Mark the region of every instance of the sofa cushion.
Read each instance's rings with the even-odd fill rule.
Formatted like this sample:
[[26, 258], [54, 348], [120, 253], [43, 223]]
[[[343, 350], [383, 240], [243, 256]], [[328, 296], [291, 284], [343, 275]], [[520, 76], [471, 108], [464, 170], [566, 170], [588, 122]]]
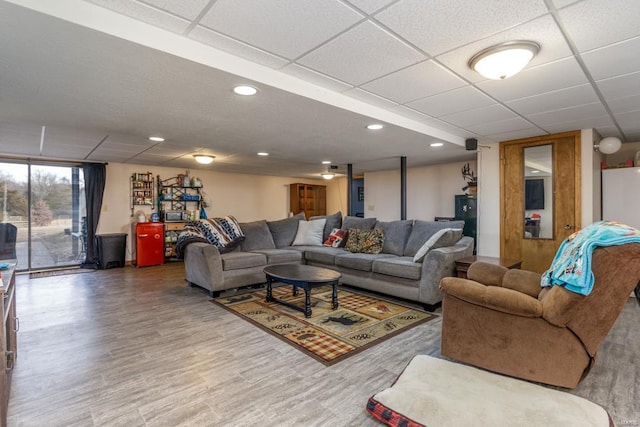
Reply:
[[453, 246], [462, 236], [463, 229], [459, 228], [459, 229], [446, 228], [436, 232], [433, 236], [430, 237], [416, 253], [413, 258], [413, 262], [421, 262], [428, 252], [429, 250], [442, 247]]
[[276, 248], [283, 248], [291, 245], [295, 238], [298, 228], [299, 221], [305, 219], [305, 215], [302, 212], [292, 217], [275, 221], [267, 221], [267, 224], [272, 235]]
[[420, 280], [422, 268], [422, 264], [413, 262], [412, 257], [396, 257], [392, 258], [375, 259], [372, 265], [372, 272], [413, 280]]
[[350, 229], [363, 229], [370, 230], [374, 228], [376, 222], [376, 218], [362, 218], [351, 216], [346, 216], [343, 221], [341, 228], [349, 230]]
[[375, 254], [353, 253], [347, 253], [335, 256], [335, 265], [338, 266], [363, 271], [372, 271], [372, 264], [374, 260], [384, 258], [392, 258], [396, 256], [388, 254]]
[[404, 251], [404, 256], [409, 256], [413, 257], [429, 238], [439, 230], [446, 228], [464, 228], [464, 220], [454, 221], [430, 221], [414, 220], [413, 227]]
[[301, 246], [305, 245], [318, 246], [323, 246], [323, 241], [322, 237], [326, 219], [325, 218], [308, 221], [300, 221], [298, 225], [298, 230], [295, 238], [291, 246]]
[[400, 220], [396, 221], [386, 222], [377, 221], [374, 229], [384, 229], [384, 244], [382, 252], [400, 256], [402, 256], [412, 228], [413, 220]]
[[377, 254], [383, 251], [382, 250], [384, 245], [384, 230], [380, 229], [369, 230], [353, 229], [349, 229], [349, 233], [347, 242], [345, 249], [350, 252], [359, 253]]
[[224, 271], [243, 269], [262, 266], [267, 264], [267, 260], [266, 255], [260, 253], [248, 252], [229, 252], [221, 255], [222, 265]]
[[335, 256], [344, 254], [345, 250], [341, 248], [328, 247], [324, 246], [322, 247], [308, 247], [305, 251], [305, 258], [308, 262], [312, 262], [324, 264], [329, 265], [334, 265], [335, 261]]
[[263, 249], [259, 250], [255, 250], [250, 252], [255, 253], [265, 254], [267, 264], [275, 264], [295, 262], [301, 262], [302, 258], [302, 253], [301, 251], [285, 249]]
[[240, 223], [240, 226], [245, 235], [245, 239], [241, 244], [241, 249], [244, 251], [249, 251], [259, 249], [275, 249], [276, 247], [272, 236], [268, 226], [266, 220], [261, 220], [257, 221], [245, 223]]
[[323, 233], [323, 241], [327, 240], [332, 230], [336, 228], [341, 228], [342, 222], [342, 215], [341, 210], [332, 215], [322, 216], [314, 216], [310, 217], [310, 220], [321, 219], [326, 219], [326, 221]]

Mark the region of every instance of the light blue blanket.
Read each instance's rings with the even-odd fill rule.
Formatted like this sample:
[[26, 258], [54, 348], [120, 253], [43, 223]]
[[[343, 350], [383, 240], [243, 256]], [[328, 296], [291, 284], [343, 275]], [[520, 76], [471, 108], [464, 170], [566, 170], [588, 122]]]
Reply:
[[541, 277], [541, 287], [547, 287], [555, 285], [562, 286], [570, 291], [584, 295], [589, 295], [592, 290], [594, 282], [594, 277], [591, 267], [592, 253], [596, 247], [619, 245], [635, 242], [640, 242], [640, 231], [632, 227], [612, 221], [600, 221], [592, 224], [566, 238], [558, 249], [550, 268]]

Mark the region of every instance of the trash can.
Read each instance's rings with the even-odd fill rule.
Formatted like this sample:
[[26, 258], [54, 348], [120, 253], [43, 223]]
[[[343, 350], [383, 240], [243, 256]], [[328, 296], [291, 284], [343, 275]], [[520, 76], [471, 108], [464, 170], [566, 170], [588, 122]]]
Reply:
[[124, 267], [125, 263], [126, 241], [127, 233], [112, 233], [110, 234], [104, 234], [96, 235], [99, 265], [98, 266], [99, 269], [104, 269]]

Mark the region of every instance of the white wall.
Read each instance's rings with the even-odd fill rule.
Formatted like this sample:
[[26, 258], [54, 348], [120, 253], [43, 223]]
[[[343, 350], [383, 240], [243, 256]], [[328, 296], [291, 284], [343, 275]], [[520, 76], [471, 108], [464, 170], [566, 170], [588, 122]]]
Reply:
[[[468, 162], [473, 171], [477, 173], [477, 161], [470, 161], [412, 168], [407, 168], [407, 218], [433, 221], [435, 216], [444, 216], [453, 217], [455, 208], [455, 194], [464, 194], [462, 188], [466, 185], [460, 169]], [[396, 170], [364, 173], [365, 184], [365, 217], [374, 217], [383, 221], [396, 220], [400, 218], [400, 169]]]
[[500, 254], [500, 171], [499, 144], [496, 143], [488, 145], [489, 148], [481, 148], [478, 153], [478, 242], [477, 251], [478, 255], [498, 257]]
[[576, 224], [582, 228], [596, 221], [601, 220], [601, 191], [600, 164], [603, 159], [603, 155], [595, 151], [593, 147], [601, 138], [599, 134], [592, 129], [585, 129], [581, 131], [581, 179], [582, 183], [581, 202], [581, 214], [582, 212], [581, 224]]
[[[191, 169], [189, 175], [202, 179], [203, 189], [212, 203], [206, 210], [208, 217], [232, 215], [242, 222], [264, 219], [275, 220], [287, 217], [289, 210], [289, 184], [296, 182], [327, 185], [327, 213], [335, 213], [342, 205], [346, 206], [346, 195], [343, 203], [338, 192], [340, 185], [339, 180], [326, 181], [321, 179], [317, 180], [302, 180], [294, 178], [216, 172], [215, 170]], [[111, 163], [107, 164], [107, 180], [97, 234], [114, 233], [128, 233], [126, 260], [131, 260], [131, 246], [130, 237], [131, 223], [137, 220], [131, 217], [130, 200], [130, 176], [135, 172], [143, 173], [150, 171], [155, 176], [160, 175], [161, 179], [173, 177], [180, 173], [185, 173], [181, 169], [130, 164]], [[134, 206], [134, 213], [142, 211], [148, 216], [153, 212], [149, 206]]]

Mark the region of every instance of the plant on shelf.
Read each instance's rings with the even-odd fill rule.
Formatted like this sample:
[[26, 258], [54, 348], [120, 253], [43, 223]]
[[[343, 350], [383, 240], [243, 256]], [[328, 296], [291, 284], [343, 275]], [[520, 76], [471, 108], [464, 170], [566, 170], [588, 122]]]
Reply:
[[477, 192], [477, 178], [472, 170], [471, 170], [469, 162], [462, 167], [462, 176], [466, 183], [465, 187], [462, 188], [463, 191], [467, 191], [467, 194], [471, 195], [475, 195]]

